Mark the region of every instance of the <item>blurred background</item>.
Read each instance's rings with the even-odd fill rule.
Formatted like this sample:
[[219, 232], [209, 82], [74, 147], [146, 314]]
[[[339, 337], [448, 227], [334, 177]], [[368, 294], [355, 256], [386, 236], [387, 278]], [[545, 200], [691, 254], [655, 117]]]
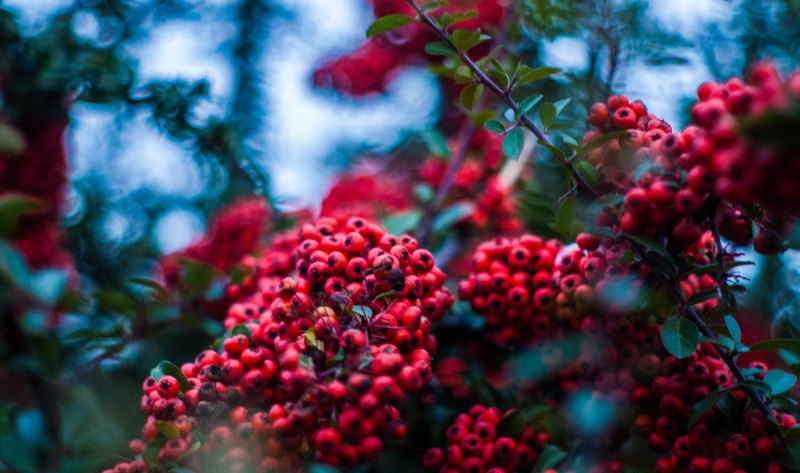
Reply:
[[[361, 156], [391, 154], [432, 129], [443, 128], [439, 79], [424, 66], [398, 69], [382, 92], [355, 98], [313, 85], [312, 74], [322, 63], [351, 52], [362, 43], [373, 16], [367, 0], [2, 0], [3, 29], [14, 25], [45, 60], [46, 77], [62, 88], [66, 80], [76, 91], [67, 134], [69, 189], [62, 215], [69, 247], [84, 283], [96, 291], [108, 290], [106, 300], [120, 296], [109, 289], [122, 286], [131, 277], [152, 275], [158, 256], [186, 248], [203, 234], [213, 211], [240, 196], [265, 195], [279, 211], [317, 210], [337, 175]], [[544, 93], [571, 97], [578, 105], [571, 110], [576, 128], [583, 131], [585, 110], [595, 100], [616, 93], [644, 100], [651, 111], [679, 128], [688, 123], [688, 109], [699, 83], [739, 75], [753, 60], [772, 58], [784, 72], [797, 67], [800, 56], [800, 26], [797, 0], [523, 0], [522, 22], [514, 31], [518, 52], [533, 67], [545, 65], [563, 69], [567, 74], [546, 82]], [[126, 443], [140, 429], [139, 382], [159, 359], [183, 360], [208, 344], [219, 327], [212, 324], [167, 330], [97, 362], [98, 371], [86, 375], [76, 367], [99, 354], [60, 345], [60, 369], [82, 376], [63, 399], [66, 432], [73, 441], [64, 471], [93, 471], [115, 463], [114, 452], [124, 453]], [[763, 262], [763, 274], [748, 274], [752, 284], [763, 285], [749, 305], [783, 321], [780, 330], [793, 331], [800, 280], [796, 253], [788, 252], [783, 266], [777, 258]], [[45, 427], [41, 414], [32, 408], [20, 411], [0, 432], [0, 471], [41, 471], [47, 448], [40, 434]], [[61, 335], [88, 328], [114, 327], [114, 312], [100, 307], [91, 319], [67, 314], [59, 327]]]

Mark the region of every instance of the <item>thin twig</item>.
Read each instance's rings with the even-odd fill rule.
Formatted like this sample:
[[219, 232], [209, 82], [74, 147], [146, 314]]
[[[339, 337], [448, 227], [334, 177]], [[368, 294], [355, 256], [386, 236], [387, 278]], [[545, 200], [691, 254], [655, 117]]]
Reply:
[[476, 129], [475, 124], [467, 118], [461, 128], [453, 155], [447, 170], [438, 188], [433, 202], [426, 207], [425, 213], [421, 224], [416, 235], [417, 239], [422, 246], [426, 243], [431, 231], [433, 222], [441, 210], [448, 195], [456, 176], [462, 165], [468, 153], [471, 141]]

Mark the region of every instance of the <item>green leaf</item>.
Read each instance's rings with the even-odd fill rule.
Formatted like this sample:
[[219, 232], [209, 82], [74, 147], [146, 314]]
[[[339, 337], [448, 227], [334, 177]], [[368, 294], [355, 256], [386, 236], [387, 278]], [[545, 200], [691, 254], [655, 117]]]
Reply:
[[490, 64], [489, 73], [498, 80], [503, 88], [507, 88], [510, 82], [510, 78], [503, 65], [495, 59], [491, 59]]
[[739, 325], [736, 320], [732, 315], [724, 315], [724, 321], [730, 335], [734, 342], [741, 343], [742, 338], [742, 334]]
[[440, 0], [442, 1], [437, 1], [428, 3], [422, 6], [421, 8], [422, 12], [426, 13], [435, 9], [443, 7], [448, 5], [448, 2], [445, 0]]
[[518, 159], [524, 145], [525, 133], [521, 127], [517, 127], [507, 134], [504, 139], [502, 145], [502, 149], [504, 153], [509, 159], [516, 160]]
[[457, 56], [457, 51], [453, 49], [450, 45], [442, 42], [432, 42], [425, 45], [424, 49], [427, 53], [431, 55], [452, 56]]
[[478, 17], [478, 10], [468, 10], [468, 11], [452, 13], [445, 13], [440, 17], [435, 19], [443, 29], [445, 29], [452, 25], [463, 21], [469, 19], [473, 19]]
[[557, 213], [555, 230], [560, 234], [566, 238], [570, 238], [572, 225], [575, 217], [575, 200], [574, 195], [571, 195], [563, 201]]
[[797, 375], [791, 374], [779, 369], [772, 369], [764, 377], [763, 381], [769, 385], [771, 394], [776, 395], [782, 394], [790, 390], [795, 384], [797, 380]]
[[537, 140], [538, 144], [550, 150], [553, 155], [561, 159], [566, 158], [565, 152], [549, 143], [541, 140]]
[[159, 433], [160, 433], [166, 438], [170, 440], [179, 439], [181, 436], [180, 432], [177, 427], [173, 424], [169, 422], [164, 421], [156, 420], [155, 425]]
[[368, 319], [371, 319], [373, 315], [373, 311], [370, 307], [361, 305], [354, 305], [351, 310], [354, 314], [359, 315]]
[[554, 105], [549, 103], [543, 103], [539, 109], [539, 117], [542, 124], [545, 128], [547, 128], [552, 125], [556, 117], [556, 109]]
[[749, 347], [751, 351], [776, 350], [786, 349], [787, 350], [800, 350], [800, 339], [772, 339], [764, 340], [754, 343]]
[[611, 228], [607, 227], [592, 225], [588, 225], [584, 227], [584, 231], [594, 236], [605, 239], [612, 239], [616, 236], [614, 232]]
[[662, 341], [667, 351], [678, 358], [685, 358], [693, 354], [700, 342], [700, 334], [696, 326], [687, 319], [677, 317], [668, 320], [662, 325], [661, 334]]
[[475, 76], [472, 70], [468, 67], [464, 65], [459, 65], [456, 69], [453, 74], [453, 79], [458, 83], [468, 83], [474, 80]]
[[677, 264], [671, 255], [667, 251], [665, 247], [655, 240], [651, 238], [635, 235], [626, 234], [626, 237], [630, 240], [661, 257], [676, 268]]
[[369, 38], [379, 34], [399, 28], [415, 21], [413, 18], [402, 14], [391, 14], [378, 19], [370, 25], [367, 31], [367, 37]]
[[460, 101], [464, 107], [469, 110], [473, 110], [477, 105], [484, 91], [484, 87], [482, 83], [467, 85], [462, 91], [460, 95]]
[[422, 138], [424, 139], [431, 153], [436, 156], [445, 157], [450, 157], [450, 151], [446, 139], [442, 133], [435, 129], [430, 129], [421, 133]]
[[521, 85], [536, 81], [561, 72], [561, 70], [557, 68], [547, 67], [539, 67], [541, 68], [531, 69], [526, 68], [526, 70], [519, 75], [517, 83]]
[[176, 378], [180, 385], [180, 391], [183, 392], [187, 391], [193, 388], [193, 386], [188, 380], [179, 367], [169, 361], [163, 360], [155, 367], [151, 371], [151, 376], [157, 381], [166, 375], [172, 376]]
[[567, 105], [571, 102], [571, 98], [565, 98], [554, 103], [554, 105], [556, 112], [556, 116], [560, 115], [560, 114]]
[[567, 453], [558, 447], [551, 444], [547, 444], [542, 451], [533, 470], [534, 473], [540, 473], [546, 470], [555, 468], [557, 465], [567, 457]]
[[23, 255], [15, 248], [3, 241], [0, 241], [0, 278], [5, 280], [10, 284], [19, 288], [28, 288], [30, 283], [31, 276]]
[[710, 393], [704, 398], [695, 404], [692, 408], [688, 423], [690, 427], [696, 423], [709, 411], [718, 403], [721, 398], [728, 394], [728, 391], [722, 390], [724, 391], [717, 391]]
[[245, 335], [252, 343], [252, 334], [247, 326], [242, 324], [234, 326], [231, 330], [231, 336], [238, 335]]
[[705, 290], [698, 293], [691, 298], [687, 301], [689, 305], [694, 305], [718, 297], [719, 293], [718, 289], [708, 289], [710, 290]]
[[460, 201], [442, 210], [432, 223], [431, 228], [434, 232], [442, 231], [467, 218], [473, 214], [476, 208], [474, 203], [467, 201]]
[[576, 172], [592, 189], [596, 189], [599, 185], [599, 174], [596, 168], [586, 161], [580, 161], [575, 164], [574, 168]]
[[414, 186], [414, 194], [416, 198], [419, 202], [426, 203], [432, 202], [435, 197], [435, 194], [431, 186], [426, 184], [418, 184]]
[[519, 118], [525, 115], [544, 97], [540, 94], [538, 95], [529, 96], [522, 100], [519, 104], [518, 110], [516, 114], [516, 118]]
[[0, 124], [0, 153], [7, 155], [18, 155], [25, 151], [27, 144], [23, 135], [19, 130], [8, 124]]
[[[692, 269], [688, 274], [694, 274], [715, 273], [721, 271], [722, 267], [719, 262], [713, 262], [706, 264], [697, 266]], [[725, 268], [730, 269], [741, 266], [755, 265], [755, 262], [749, 261], [732, 261], [725, 263]]]
[[6, 193], [0, 197], [0, 236], [5, 237], [11, 237], [17, 232], [20, 218], [24, 216], [43, 210], [42, 202], [27, 195], [16, 193]]
[[518, 438], [522, 433], [527, 423], [527, 419], [525, 415], [521, 410], [513, 409], [502, 417], [497, 427], [497, 437], [504, 436], [514, 438]]
[[392, 215], [386, 218], [382, 221], [382, 225], [391, 233], [395, 235], [400, 235], [408, 232], [418, 227], [422, 220], [423, 214], [418, 210], [411, 210], [409, 211]]
[[491, 39], [490, 36], [483, 35], [477, 30], [460, 29], [453, 31], [451, 38], [452, 42], [460, 52], [465, 52], [484, 41]]
[[498, 120], [492, 119], [488, 120], [484, 123], [484, 127], [488, 130], [497, 133], [505, 133], [505, 125]]

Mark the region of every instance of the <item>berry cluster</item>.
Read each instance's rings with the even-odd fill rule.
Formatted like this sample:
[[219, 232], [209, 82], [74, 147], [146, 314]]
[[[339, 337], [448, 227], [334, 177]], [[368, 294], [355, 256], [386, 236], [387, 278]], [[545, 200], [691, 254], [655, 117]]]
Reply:
[[[738, 406], [736, 410], [742, 413], [741, 425], [731, 432], [727, 421], [719, 410], [710, 410], [694, 424], [688, 424], [692, 407], [715, 391], [733, 387], [735, 379], [711, 343], [702, 343], [692, 357], [681, 360], [671, 356], [651, 358], [647, 363], [647, 369], [658, 374], [649, 385], [638, 386], [632, 393], [631, 399], [640, 413], [635, 419], [634, 424], [638, 434], [646, 438], [650, 447], [656, 452], [669, 454], [656, 463], [657, 473], [715, 473], [754, 472], [775, 473], [782, 472], [779, 440], [763, 414], [751, 406], [745, 407], [745, 394], [740, 388], [730, 391], [730, 400]], [[796, 424], [794, 416], [772, 411], [782, 428], [789, 428]], [[766, 372], [768, 367], [763, 363], [755, 362], [748, 367]]]
[[[587, 133], [584, 139], [585, 144], [606, 132], [627, 130], [627, 134], [592, 150], [586, 158], [598, 168], [602, 191], [624, 194], [619, 225], [623, 232], [657, 238], [665, 236], [680, 247], [695, 243], [712, 219], [716, 222], [722, 235], [739, 245], [747, 245], [753, 240], [753, 221], [762, 229], [755, 238], [755, 250], [764, 253], [775, 253], [782, 248], [782, 234], [788, 231], [790, 219], [795, 216], [800, 200], [800, 187], [796, 183], [800, 168], [797, 164], [798, 149], [791, 141], [762, 136], [758, 130], [759, 121], [790, 114], [793, 106], [800, 98], [800, 73], [796, 73], [783, 82], [772, 63], [758, 63], [750, 69], [746, 82], [736, 77], [722, 84], [707, 82], [698, 87], [698, 101], [692, 108], [692, 125], [674, 134], [669, 125], [651, 115], [640, 101], [631, 102], [624, 96], [610, 97], [606, 103], [596, 103], [590, 108], [589, 121], [596, 129]], [[610, 209], [598, 218], [601, 225], [614, 225], [614, 219]], [[763, 212], [745, 215], [741, 209], [755, 205]]]
[[249, 198], [236, 201], [220, 209], [213, 218], [206, 233], [201, 239], [184, 250], [165, 256], [161, 261], [165, 279], [171, 286], [177, 286], [181, 280], [181, 271], [180, 260], [187, 259], [208, 264], [221, 271], [227, 271], [243, 257], [257, 248], [268, 229], [271, 210], [268, 203], [260, 198]]
[[[180, 368], [187, 384], [183, 390], [177, 375], [146, 379], [141, 407], [149, 419], [142, 434], [148, 453], [143, 458], [156, 458], [149, 468], [193, 461], [189, 448], [198, 438], [208, 438], [200, 453], [209, 453], [220, 445], [231, 447], [235, 438], [247, 442], [224, 456], [245, 465], [254, 462], [264, 471], [298, 470], [306, 444], [314, 445], [317, 462], [351, 467], [380, 455], [384, 439], [403, 439], [406, 429], [397, 406], [407, 393], [421, 390], [432, 378], [430, 362], [437, 343], [430, 332], [432, 320], [440, 319], [453, 300], [430, 253], [409, 236], [395, 237], [371, 222], [353, 217], [342, 227], [335, 219], [327, 218], [302, 226], [291, 250], [297, 277], [277, 280], [290, 262], [285, 258], [288, 239], [260, 257], [246, 257], [242, 265], [252, 270], [245, 280], [228, 290], [228, 297], [239, 297], [227, 310], [228, 335], [222, 339], [219, 352], [208, 349]], [[164, 422], [181, 432], [180, 439], [163, 440]]]
[[[340, 93], [353, 97], [360, 97], [370, 94], [383, 92], [392, 78], [404, 67], [428, 63], [435, 60], [423, 50], [425, 44], [437, 38], [425, 25], [415, 22], [400, 28], [370, 39], [353, 52], [322, 65], [313, 75], [313, 82], [316, 87], [331, 87]], [[453, 26], [459, 29], [487, 29], [500, 23], [505, 11], [504, 2], [497, 0], [468, 0], [452, 3], [440, 11], [450, 13], [456, 13], [474, 9], [478, 10], [478, 18], [461, 21]], [[371, 0], [375, 17], [379, 18], [391, 14], [404, 14], [412, 17], [417, 15], [405, 0]], [[477, 47], [475, 53], [485, 52], [483, 47]]]
[[432, 448], [424, 455], [423, 464], [426, 470], [440, 472], [459, 471], [469, 473], [499, 473], [523, 471], [531, 471], [543, 448], [550, 440], [548, 434], [527, 426], [518, 433], [504, 431], [499, 428], [504, 417], [515, 414], [510, 411], [505, 413], [495, 407], [485, 407], [477, 404], [471, 408], [468, 413], [459, 414], [454, 423], [447, 428], [446, 435], [448, 446], [444, 450], [437, 447]]
[[713, 175], [713, 189], [718, 196], [738, 205], [748, 205], [756, 201], [767, 210], [783, 217], [796, 216], [800, 207], [800, 166], [797, 159], [800, 150], [782, 146], [778, 143], [762, 143], [762, 137], [755, 133], [752, 137], [742, 131], [740, 125], [745, 121], [753, 121], [772, 113], [778, 113], [788, 108], [800, 100], [800, 72], [793, 73], [786, 81], [782, 81], [774, 65], [765, 62], [753, 65], [748, 72], [746, 82], [738, 78], [733, 78], [722, 84], [707, 82], [698, 87], [698, 101], [692, 108], [692, 119], [695, 125], [683, 133], [694, 133], [694, 139], [688, 147], [685, 164], [690, 173], [707, 173]]

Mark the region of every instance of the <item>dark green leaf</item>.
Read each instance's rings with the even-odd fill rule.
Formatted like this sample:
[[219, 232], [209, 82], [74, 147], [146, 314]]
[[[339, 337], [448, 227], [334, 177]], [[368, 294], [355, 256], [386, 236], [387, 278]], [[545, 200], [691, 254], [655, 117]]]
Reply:
[[547, 444], [542, 451], [533, 470], [534, 473], [540, 473], [546, 470], [555, 468], [559, 463], [567, 457], [567, 453], [559, 448], [551, 444]]
[[704, 398], [695, 404], [692, 408], [688, 424], [690, 427], [696, 423], [708, 412], [714, 407], [721, 398], [725, 396], [729, 391], [716, 391], [709, 394]]
[[179, 439], [181, 436], [180, 432], [177, 427], [173, 424], [169, 422], [159, 420], [155, 420], [155, 425], [159, 433], [160, 433], [166, 438], [170, 440]]
[[468, 19], [473, 19], [478, 17], [478, 13], [477, 10], [468, 10], [468, 11], [453, 13], [445, 13], [440, 17], [435, 19], [444, 30], [450, 26]]
[[435, 9], [443, 7], [448, 5], [448, 2], [445, 0], [440, 0], [442, 1], [437, 1], [431, 2], [426, 4], [421, 7], [421, 10], [426, 13]]
[[467, 85], [462, 91], [460, 95], [460, 101], [464, 107], [469, 110], [473, 110], [477, 105], [484, 91], [484, 87], [482, 83]]
[[[688, 273], [692, 274], [696, 274], [713, 273], [721, 271], [722, 268], [719, 262], [714, 262], [706, 264], [697, 266]], [[751, 261], [732, 261], [730, 262], [726, 262], [725, 265], [726, 270], [736, 267], [750, 265], [755, 265], [755, 263]]]
[[485, 41], [491, 38], [487, 35], [483, 35], [479, 32], [481, 31], [473, 30], [460, 29], [453, 31], [451, 38], [453, 43], [459, 51], [464, 52]]
[[518, 111], [516, 114], [517, 118], [521, 117], [531, 111], [534, 106], [544, 97], [540, 94], [538, 95], [528, 96], [519, 103]]
[[491, 119], [493, 120], [488, 120], [484, 123], [484, 127], [488, 130], [497, 133], [501, 133], [505, 132], [505, 125], [498, 120]]
[[626, 237], [630, 240], [643, 247], [647, 250], [651, 251], [664, 259], [674, 266], [678, 266], [677, 265], [672, 257], [667, 251], [665, 247], [655, 240], [647, 237], [627, 234]]
[[586, 161], [578, 161], [574, 166], [575, 171], [592, 189], [596, 189], [599, 185], [599, 174], [596, 168]]
[[452, 47], [445, 43], [439, 42], [432, 42], [425, 45], [424, 49], [428, 54], [433, 55], [452, 56], [456, 56], [457, 52]]
[[597, 237], [605, 239], [612, 239], [616, 237], [612, 229], [608, 227], [599, 226], [591, 225], [587, 225], [584, 229], [586, 232]]
[[0, 153], [7, 155], [19, 155], [26, 149], [27, 145], [24, 137], [20, 131], [8, 124], [0, 124]]
[[490, 66], [489, 73], [499, 81], [500, 81], [502, 88], [507, 88], [510, 82], [510, 79], [504, 67], [501, 63], [494, 59], [490, 60]]
[[751, 351], [772, 350], [779, 350], [783, 349], [790, 350], [800, 350], [800, 339], [787, 339], [772, 339], [764, 340], [754, 343], [749, 347]]
[[0, 236], [5, 237], [13, 236], [17, 232], [19, 221], [21, 217], [35, 213], [43, 209], [42, 203], [38, 200], [27, 195], [16, 193], [6, 193], [0, 197]]
[[571, 234], [571, 230], [575, 215], [575, 200], [574, 195], [571, 195], [563, 201], [557, 213], [555, 230], [560, 234], [566, 238], [569, 238]]
[[554, 105], [549, 103], [543, 103], [539, 109], [539, 117], [542, 124], [546, 129], [551, 125], [552, 125], [556, 117], [556, 109]]
[[525, 415], [521, 410], [513, 409], [503, 416], [497, 427], [497, 436], [505, 436], [513, 438], [517, 438], [521, 435], [527, 424], [527, 419]]
[[734, 342], [741, 343], [742, 337], [741, 330], [735, 318], [731, 315], [724, 316], [724, 321], [730, 335]]
[[252, 334], [249, 329], [246, 325], [241, 324], [234, 326], [231, 330], [231, 335], [245, 335], [252, 343]]
[[566, 156], [564, 152], [560, 149], [556, 147], [549, 143], [545, 142], [541, 140], [536, 140], [539, 145], [544, 147], [551, 151], [554, 155], [560, 159], [564, 159]]
[[531, 70], [527, 70], [520, 74], [517, 82], [521, 85], [529, 83], [534, 81], [539, 80], [554, 74], [561, 72], [561, 70], [556, 68], [546, 67], [541, 67]]
[[685, 358], [693, 354], [700, 342], [700, 334], [696, 326], [687, 319], [678, 317], [667, 320], [663, 325], [661, 331], [662, 342], [669, 353], [679, 358]]
[[765, 376], [763, 380], [766, 383], [770, 386], [771, 394], [776, 395], [782, 394], [790, 390], [795, 384], [797, 380], [797, 376], [778, 369], [771, 369]]
[[694, 295], [688, 302], [689, 305], [693, 305], [698, 304], [711, 299], [717, 298], [720, 292], [716, 289], [710, 289], [708, 290], [702, 291]]
[[524, 145], [525, 133], [521, 127], [517, 127], [506, 135], [503, 141], [502, 146], [503, 152], [509, 159], [516, 160], [518, 159]]
[[157, 381], [166, 375], [175, 377], [179, 381], [181, 393], [189, 390], [193, 387], [179, 367], [169, 361], [163, 360], [156, 367], [151, 370], [151, 376]]
[[414, 19], [406, 15], [400, 14], [391, 14], [378, 19], [370, 25], [367, 31], [367, 37], [372, 37], [376, 35], [396, 29], [416, 21]]

